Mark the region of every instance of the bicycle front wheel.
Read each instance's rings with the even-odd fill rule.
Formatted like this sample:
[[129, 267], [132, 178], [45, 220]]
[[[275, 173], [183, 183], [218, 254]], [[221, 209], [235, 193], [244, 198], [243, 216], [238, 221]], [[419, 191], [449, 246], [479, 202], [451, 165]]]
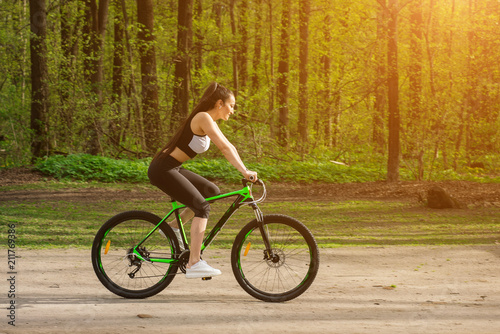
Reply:
[[236, 279], [242, 288], [253, 297], [268, 302], [283, 302], [296, 298], [307, 290], [315, 279], [319, 266], [319, 251], [313, 235], [305, 225], [291, 217], [280, 215], [265, 215], [263, 223], [263, 227], [271, 246], [271, 254], [267, 251], [263, 241], [263, 237], [256, 220], [249, 223], [238, 234], [232, 247], [231, 258], [232, 269]]
[[[165, 223], [157, 230], [147, 238], [146, 237], [160, 221], [159, 217], [151, 213], [140, 211], [130, 211], [116, 215], [106, 222], [97, 233], [92, 246], [92, 262], [95, 273], [103, 285], [113, 293], [126, 298], [147, 298], [160, 292], [168, 286], [175, 276], [178, 267], [177, 263], [152, 262], [144, 259], [154, 258], [159, 259], [173, 259], [178, 245], [175, 235], [171, 228]], [[137, 248], [140, 257], [133, 253], [133, 248], [145, 239], [141, 246]]]

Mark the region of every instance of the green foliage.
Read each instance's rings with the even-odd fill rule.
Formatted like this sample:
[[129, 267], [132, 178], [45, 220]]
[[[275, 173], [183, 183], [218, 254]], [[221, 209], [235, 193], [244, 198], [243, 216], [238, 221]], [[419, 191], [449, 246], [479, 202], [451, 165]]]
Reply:
[[0, 53], [0, 149], [2, 153], [0, 159], [0, 166], [8, 166], [17, 165], [29, 162], [30, 154], [30, 132], [29, 128], [30, 120], [29, 110], [30, 102], [28, 98], [30, 85], [27, 73], [30, 65], [27, 61], [26, 51], [30, 47], [26, 45], [29, 35], [29, 20], [27, 26], [23, 20], [27, 18], [25, 12], [17, 10], [17, 3], [1, 1], [0, 6]]
[[131, 160], [117, 160], [100, 156], [94, 156], [86, 154], [74, 154], [76, 155], [60, 156], [54, 156], [41, 161], [36, 164], [35, 169], [43, 173], [54, 177], [58, 179], [69, 179], [83, 181], [120, 182], [145, 182], [147, 178], [147, 171], [148, 165], [147, 161], [143, 160], [129, 161]]
[[[308, 86], [306, 93], [299, 90], [299, 34], [298, 2], [292, 2], [292, 19], [290, 23], [288, 125], [290, 140], [288, 148], [275, 144], [280, 125], [276, 86], [279, 75], [279, 51], [282, 2], [235, 1], [234, 13], [219, 1], [207, 0], [193, 17], [190, 107], [197, 103], [209, 81], [217, 81], [236, 91], [238, 110], [229, 123], [222, 122], [221, 128], [247, 162], [249, 155], [260, 161], [265, 158], [300, 151], [297, 159], [306, 163], [266, 161], [256, 167], [274, 180], [295, 180], [307, 182], [349, 182], [384, 178], [387, 158], [384, 145], [373, 141], [376, 88], [386, 86], [379, 72], [386, 65], [385, 52], [384, 22], [378, 22], [384, 9], [375, 1], [339, 1], [313, 0], [309, 24]], [[424, 0], [424, 19], [421, 28], [430, 34], [418, 44], [428, 56], [421, 60], [421, 107], [417, 117], [413, 116], [409, 69], [415, 62], [412, 51], [412, 6], [403, 6], [398, 15], [401, 130], [401, 179], [418, 179], [423, 171], [423, 179], [462, 178], [498, 179], [499, 152], [500, 103], [498, 55], [499, 50], [497, 22], [499, 13], [492, 1], [478, 2], [472, 11], [466, 2], [457, 2], [454, 9], [444, 3]], [[68, 1], [47, 7], [48, 82], [47, 139], [49, 152], [79, 153], [90, 151], [88, 145], [92, 127], [98, 127], [101, 155], [134, 158], [149, 156], [158, 147], [146, 147], [143, 141], [145, 120], [141, 118], [141, 78], [139, 26], [134, 19], [137, 15], [137, 1], [125, 0], [125, 9], [129, 19], [125, 28], [122, 8], [110, 3], [107, 31], [102, 54], [105, 81], [100, 84], [102, 103], [96, 108], [97, 97], [85, 71], [89, 61], [84, 50], [89, 38], [84, 31], [84, 2]], [[0, 1], [0, 73], [0, 134], [5, 139], [0, 144], [0, 150], [5, 150], [0, 165], [8, 167], [29, 163], [31, 156], [30, 104], [29, 5], [26, 1]], [[176, 84], [174, 79], [177, 54], [177, 7], [175, 1], [157, 1], [154, 6], [159, 126], [165, 142], [174, 130], [169, 127]], [[240, 178], [232, 168], [220, 163], [193, 162], [191, 167], [218, 178], [233, 180]], [[297, 135], [299, 106], [298, 99], [305, 94], [308, 99], [307, 116], [308, 142], [303, 144]], [[331, 165], [331, 151], [344, 152], [341, 161], [348, 163], [350, 167]], [[387, 106], [383, 107], [381, 134], [387, 138]], [[476, 161], [484, 164], [486, 171], [470, 171], [465, 167]], [[112, 32], [116, 23], [127, 32], [127, 40]], [[122, 53], [122, 66], [113, 65], [114, 53]], [[64, 23], [72, 28], [67, 37], [60, 34]], [[113, 71], [121, 69], [122, 81], [114, 77]], [[376, 164], [367, 148], [372, 146], [376, 156]], [[477, 41], [471, 40], [473, 31], [478, 32]], [[130, 48], [116, 49], [125, 43]], [[113, 90], [114, 84], [121, 85], [121, 89]], [[355, 161], [346, 154], [357, 155]]]
[[[132, 183], [137, 182], [147, 182], [147, 168], [151, 159], [135, 160], [117, 160], [105, 157], [82, 154], [77, 154], [66, 156], [53, 156], [39, 162], [35, 165], [36, 170], [59, 179], [69, 179], [83, 181], [118, 182]], [[247, 167], [258, 172], [266, 181], [287, 182], [324, 182], [328, 183], [361, 182], [377, 180], [380, 176], [376, 170], [364, 167], [351, 167], [336, 165], [330, 162], [307, 162], [293, 161], [295, 162], [263, 163], [249, 163]], [[225, 159], [195, 159], [185, 163], [184, 167], [209, 179], [215, 179], [231, 183], [238, 183], [243, 176]]]
[[[263, 162], [248, 163], [247, 168], [258, 172], [260, 177], [269, 182], [292, 182], [309, 183], [313, 182], [332, 183], [365, 182], [384, 180], [386, 175], [377, 163], [354, 163], [350, 166], [336, 164], [329, 160], [316, 161], [312, 160], [306, 161], [293, 160], [289, 161], [280, 161], [268, 159]], [[131, 160], [110, 158], [85, 154], [76, 154], [67, 156], [53, 156], [40, 161], [36, 164], [35, 169], [47, 175], [63, 180], [91, 181], [129, 183], [148, 183], [147, 170], [151, 159]], [[185, 168], [211, 180], [217, 180], [227, 183], [239, 183], [242, 176], [227, 160], [220, 158], [212, 159], [194, 159], [182, 164]], [[451, 170], [433, 173], [433, 180], [463, 180], [479, 182], [500, 182], [499, 176], [485, 174], [483, 170], [469, 169], [465, 172], [460, 174]], [[411, 171], [402, 169], [401, 178], [405, 180], [412, 180]]]

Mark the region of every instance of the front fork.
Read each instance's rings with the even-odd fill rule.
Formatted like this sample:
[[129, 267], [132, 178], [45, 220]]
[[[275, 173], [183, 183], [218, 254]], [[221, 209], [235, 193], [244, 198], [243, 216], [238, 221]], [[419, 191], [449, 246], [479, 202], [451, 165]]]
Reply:
[[265, 247], [264, 254], [264, 258], [267, 259], [272, 259], [273, 257], [271, 246], [269, 239], [269, 237], [264, 227], [264, 218], [262, 212], [258, 206], [255, 203], [251, 205], [254, 211], [255, 217], [256, 215], [257, 224], [262, 236]]

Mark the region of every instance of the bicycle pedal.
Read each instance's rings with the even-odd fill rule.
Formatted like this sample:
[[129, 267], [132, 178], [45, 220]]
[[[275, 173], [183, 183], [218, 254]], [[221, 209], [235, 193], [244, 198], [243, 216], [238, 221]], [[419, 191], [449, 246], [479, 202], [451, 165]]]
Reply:
[[207, 281], [212, 279], [212, 277], [203, 277], [202, 279], [203, 281]]

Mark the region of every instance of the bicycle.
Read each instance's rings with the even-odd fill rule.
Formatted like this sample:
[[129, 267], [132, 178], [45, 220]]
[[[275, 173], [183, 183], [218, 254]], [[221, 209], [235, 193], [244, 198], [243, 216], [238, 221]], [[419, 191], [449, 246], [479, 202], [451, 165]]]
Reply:
[[[235, 238], [231, 251], [231, 265], [234, 276], [241, 287], [252, 296], [265, 302], [282, 302], [292, 300], [306, 291], [314, 281], [319, 267], [319, 250], [313, 235], [306, 226], [294, 218], [283, 215], [263, 215], [257, 204], [263, 202], [267, 193], [264, 182], [258, 180], [254, 183], [262, 186], [262, 195], [256, 201], [252, 194], [253, 183], [243, 178], [243, 189], [207, 198], [208, 203], [235, 196], [235, 200], [205, 238], [202, 245], [202, 253], [213, 241], [232, 215], [241, 207], [248, 205], [254, 210], [256, 218], [244, 226]], [[146, 298], [159, 293], [170, 284], [179, 270], [184, 274], [189, 257], [189, 248], [185, 231], [179, 213], [186, 206], [172, 200], [172, 209], [163, 219], [151, 213], [143, 211], [129, 211], [118, 214], [108, 220], [98, 231], [92, 244], [92, 262], [95, 273], [102, 284], [112, 293], [127, 298]], [[182, 240], [178, 239], [166, 220], [173, 214], [177, 220]], [[180, 249], [179, 240], [184, 245], [184, 251]]]

